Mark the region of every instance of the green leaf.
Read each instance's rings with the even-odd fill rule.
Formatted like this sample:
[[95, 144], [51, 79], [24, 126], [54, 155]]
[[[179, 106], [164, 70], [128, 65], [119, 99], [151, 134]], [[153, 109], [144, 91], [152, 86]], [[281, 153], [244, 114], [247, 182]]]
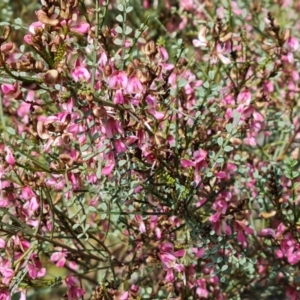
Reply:
[[235, 128], [238, 124], [240, 120], [241, 115], [242, 114], [237, 111], [237, 110], [233, 110], [232, 114], [233, 116], [233, 125]]
[[16, 133], [15, 129], [11, 127], [7, 127], [6, 129], [9, 134], [12, 135], [16, 135]]
[[231, 133], [233, 127], [231, 123], [227, 124], [226, 125], [226, 129], [228, 133]]
[[185, 79], [181, 78], [178, 82], [178, 87], [180, 88], [184, 87], [187, 83], [187, 81]]
[[223, 137], [219, 137], [217, 140], [218, 145], [221, 146], [222, 146], [224, 141]]
[[222, 0], [221, 2], [223, 7], [226, 8], [228, 8], [228, 0]]
[[89, 206], [88, 209], [90, 212], [97, 212], [98, 211], [96, 207], [93, 206]]
[[116, 20], [122, 23], [123, 21], [123, 16], [119, 14], [116, 18]]
[[114, 44], [119, 46], [123, 45], [123, 41], [121, 39], [117, 38], [114, 40]]
[[213, 80], [215, 76], [215, 72], [216, 71], [213, 70], [209, 71], [208, 75], [211, 80]]
[[223, 265], [221, 268], [221, 270], [222, 272], [228, 269], [228, 265]]
[[207, 87], [208, 89], [210, 85], [208, 81], [207, 81], [203, 83], [203, 87], [207, 89]]
[[123, 32], [121, 27], [119, 26], [118, 25], [115, 29], [115, 30], [117, 33], [122, 34], [122, 32]]
[[124, 166], [127, 162], [126, 160], [120, 160], [118, 163], [119, 168], [120, 167]]
[[224, 151], [227, 152], [231, 152], [233, 149], [234, 148], [228, 145], [224, 147]]
[[130, 5], [128, 8], [127, 6], [126, 13], [127, 13], [131, 12], [133, 9], [132, 5], [131, 7]]
[[214, 266], [214, 264], [212, 263], [208, 263], [204, 266], [207, 268], [210, 268]]
[[102, 202], [99, 206], [99, 208], [103, 211], [107, 211], [107, 204], [104, 202]]
[[22, 20], [20, 18], [16, 18], [18, 19], [15, 19], [15, 24], [22, 25]]
[[90, 146], [90, 144], [84, 144], [81, 148], [82, 153], [83, 152], [87, 150]]
[[125, 34], [127, 35], [131, 33], [132, 32], [132, 28], [128, 26], [126, 26]]
[[124, 10], [124, 6], [121, 4], [120, 3], [117, 7], [119, 11], [123, 12]]

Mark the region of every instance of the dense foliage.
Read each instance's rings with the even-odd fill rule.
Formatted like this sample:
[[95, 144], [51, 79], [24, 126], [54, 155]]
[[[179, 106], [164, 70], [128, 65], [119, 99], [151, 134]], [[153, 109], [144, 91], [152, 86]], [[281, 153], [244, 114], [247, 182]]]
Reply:
[[300, 6], [292, 1], [267, 1], [263, 2], [186, 0], [174, 1], [127, 0], [123, 1], [42, 0], [35, 13], [37, 19], [25, 26], [19, 17], [12, 22], [3, 19], [0, 40], [0, 129], [0, 272], [1, 276], [0, 299], [10, 299], [14, 294], [22, 299], [33, 299], [41, 293], [72, 299], [280, 299], [300, 299], [300, 259], [299, 130], [299, 44], [296, 33], [300, 26], [299, 17]]

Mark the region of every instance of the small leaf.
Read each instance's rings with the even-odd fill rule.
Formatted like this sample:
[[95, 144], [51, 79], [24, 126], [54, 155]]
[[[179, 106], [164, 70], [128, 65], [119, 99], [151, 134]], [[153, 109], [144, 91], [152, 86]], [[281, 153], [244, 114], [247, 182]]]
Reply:
[[72, 228], [75, 229], [79, 227], [80, 225], [76, 223], [76, 224], [73, 225]]
[[137, 38], [140, 36], [141, 32], [142, 31], [136, 30], [134, 34], [134, 37]]
[[20, 18], [16, 18], [18, 19], [15, 19], [15, 24], [22, 25], [22, 20]]
[[221, 146], [222, 146], [224, 141], [223, 137], [219, 137], [217, 140], [218, 145]]
[[126, 160], [120, 160], [118, 163], [119, 168], [120, 167], [124, 166], [127, 162]]
[[227, 152], [231, 152], [233, 149], [233, 147], [227, 145], [227, 146], [224, 147], [224, 151]]
[[119, 46], [123, 45], [123, 41], [120, 39], [116, 38], [114, 41], [114, 44]]
[[210, 70], [212, 71], [209, 71], [208, 75], [211, 80], [213, 80], [215, 75], [215, 71], [214, 70]]
[[241, 113], [240, 114], [237, 110], [233, 110], [232, 114], [233, 116], [233, 125], [234, 127], [238, 125], [239, 121], [240, 121]]
[[228, 269], [228, 265], [223, 265], [221, 268], [221, 270], [222, 272]]
[[107, 204], [104, 202], [102, 202], [99, 206], [99, 208], [103, 211], [107, 211]]
[[180, 88], [184, 87], [187, 83], [188, 82], [184, 79], [180, 79], [178, 82], [178, 87]]
[[228, 133], [231, 133], [233, 127], [231, 123], [227, 124], [226, 125], [226, 129]]
[[210, 85], [208, 81], [207, 81], [203, 83], [203, 87], [205, 88], [209, 88]]
[[122, 22], [123, 22], [123, 16], [119, 14], [116, 18], [117, 21]]
[[82, 146], [81, 149], [82, 152], [86, 151], [90, 146], [89, 144], [86, 144]]
[[210, 268], [215, 265], [212, 263], [208, 263], [204, 266], [207, 268]]
[[127, 13], [131, 12], [133, 9], [132, 5], [131, 7], [130, 5], [128, 8], [127, 6], [126, 13]]
[[228, 8], [228, 0], [222, 0], [221, 3], [222, 1], [222, 5], [224, 8]]
[[98, 164], [97, 172], [96, 170], [96, 175], [97, 179], [101, 179], [102, 173], [102, 169], [100, 161]]
[[131, 33], [132, 32], [132, 28], [128, 26], [126, 26], [125, 34], [127, 35]]
[[123, 12], [124, 10], [124, 6], [121, 4], [120, 3], [117, 7], [119, 11]]
[[93, 206], [89, 206], [88, 210], [91, 212], [97, 212], [98, 211], [97, 208], [96, 208]]
[[7, 129], [7, 132], [11, 135], [16, 135], [16, 133], [15, 129], [11, 127], [7, 127], [6, 131]]
[[122, 34], [122, 32], [123, 32], [121, 27], [119, 26], [118, 25], [115, 29], [115, 30], [117, 33]]

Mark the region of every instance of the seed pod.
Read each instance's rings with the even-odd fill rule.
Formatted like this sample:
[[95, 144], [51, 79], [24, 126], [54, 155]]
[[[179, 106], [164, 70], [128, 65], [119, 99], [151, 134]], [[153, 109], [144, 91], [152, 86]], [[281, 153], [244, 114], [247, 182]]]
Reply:
[[39, 21], [46, 25], [55, 26], [59, 24], [59, 20], [55, 19], [50, 19], [46, 13], [47, 12], [45, 12], [41, 10], [40, 10], [36, 12], [37, 17]]
[[0, 38], [0, 44], [1, 44], [7, 40], [10, 35], [11, 31], [11, 27], [10, 25], [6, 25], [3, 30], [3, 33]]
[[44, 78], [44, 82], [47, 84], [53, 84], [57, 83], [59, 76], [59, 72], [55, 69], [51, 69], [53, 70], [49, 70], [45, 73]]

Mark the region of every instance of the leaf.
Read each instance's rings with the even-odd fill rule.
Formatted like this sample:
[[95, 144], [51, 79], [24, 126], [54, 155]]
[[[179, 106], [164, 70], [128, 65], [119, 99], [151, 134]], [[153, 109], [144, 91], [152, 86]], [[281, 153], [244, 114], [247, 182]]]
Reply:
[[237, 111], [237, 110], [233, 110], [232, 114], [233, 116], [233, 125], [235, 128], [238, 124], [240, 120], [241, 115], [242, 114]]
[[228, 133], [231, 133], [233, 127], [231, 123], [227, 124], [226, 125], [226, 129]]
[[90, 146], [89, 144], [84, 144], [81, 148], [82, 153], [83, 152], [87, 150]]
[[117, 7], [119, 11], [123, 12], [124, 10], [124, 6], [121, 4], [120, 3]]
[[233, 149], [234, 148], [228, 145], [224, 147], [224, 151], [227, 152], [231, 152]]
[[210, 85], [208, 81], [207, 81], [203, 83], [203, 87], [207, 89], [207, 87], [208, 89]]
[[119, 26], [118, 25], [115, 29], [115, 30], [117, 33], [122, 34], [122, 32], [123, 32], [121, 27]]
[[123, 45], [123, 41], [121, 39], [117, 38], [114, 40], [114, 44], [119, 46]]
[[219, 137], [217, 140], [218, 145], [221, 146], [222, 146], [224, 141], [223, 137]]
[[228, 269], [228, 265], [223, 265], [221, 268], [221, 270], [222, 272]]
[[181, 78], [178, 82], [178, 87], [180, 88], [184, 87], [187, 83], [187, 81], [186, 80]]
[[123, 16], [119, 14], [116, 18], [116, 20], [122, 23], [123, 21]]
[[124, 166], [127, 162], [126, 160], [120, 160], [118, 163], [119, 168], [120, 167]]
[[128, 35], [132, 32], [132, 28], [128, 26], [126, 26], [125, 34]]
[[16, 133], [15, 129], [11, 127], [7, 127], [6, 129], [9, 134], [12, 135], [16, 135]]
[[131, 12], [133, 9], [132, 5], [131, 7], [130, 5], [128, 8], [127, 6], [126, 13], [127, 13]]
[[18, 19], [15, 19], [15, 24], [22, 25], [22, 20], [20, 18], [16, 18]]
[[215, 72], [216, 71], [213, 70], [209, 71], [208, 75], [211, 80], [213, 80], [215, 76]]

